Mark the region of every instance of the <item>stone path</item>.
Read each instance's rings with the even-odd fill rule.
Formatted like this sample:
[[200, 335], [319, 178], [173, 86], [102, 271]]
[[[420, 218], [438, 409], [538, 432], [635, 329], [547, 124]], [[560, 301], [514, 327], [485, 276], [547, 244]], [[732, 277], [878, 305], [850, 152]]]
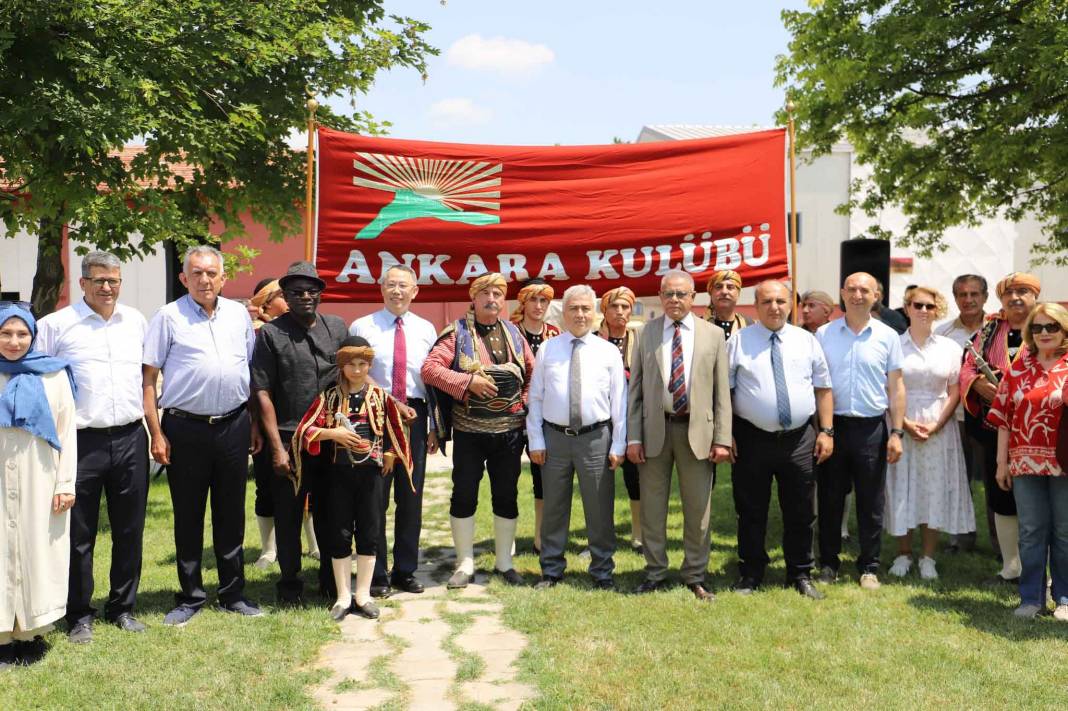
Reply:
[[[524, 636], [501, 623], [501, 605], [485, 591], [488, 575], [477, 574], [474, 582], [462, 591], [447, 591], [444, 585], [454, 566], [447, 509], [450, 486], [449, 478], [428, 476], [424, 493], [424, 515], [421, 560], [416, 576], [426, 587], [424, 594], [397, 593], [380, 605], [383, 614], [377, 622], [350, 615], [339, 624], [343, 638], [324, 647], [315, 666], [328, 670], [328, 676], [312, 693], [323, 709], [344, 711], [360, 709], [438, 711], [463, 708], [512, 710], [521, 708], [536, 696], [534, 688], [516, 681], [516, 660], [527, 644]], [[433, 461], [428, 462], [428, 474], [442, 463]]]

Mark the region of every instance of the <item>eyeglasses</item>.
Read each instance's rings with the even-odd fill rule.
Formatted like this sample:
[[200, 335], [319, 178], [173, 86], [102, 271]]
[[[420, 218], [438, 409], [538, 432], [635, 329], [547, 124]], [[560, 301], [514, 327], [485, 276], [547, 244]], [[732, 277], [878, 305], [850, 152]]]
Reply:
[[935, 311], [937, 308], [936, 304], [932, 303], [927, 303], [911, 302], [911, 307], [917, 310], [926, 311]]
[[689, 291], [675, 290], [677, 291], [669, 291], [661, 292], [660, 296], [667, 300], [676, 299], [682, 300], [690, 296], [695, 292]]
[[13, 306], [20, 308], [27, 311], [32, 312], [32, 305], [29, 301], [11, 300], [0, 300], [0, 308], [5, 308]]
[[1056, 323], [1047, 323], [1043, 324], [1039, 323], [1032, 323], [1029, 328], [1029, 330], [1032, 335], [1036, 335], [1044, 332], [1052, 334], [1057, 333], [1063, 330], [1060, 324]]
[[321, 289], [310, 288], [306, 289], [294, 288], [288, 288], [284, 290], [287, 296], [294, 297], [307, 296], [313, 298], [319, 297], [322, 293]]
[[93, 278], [88, 280], [95, 288], [101, 288], [106, 285], [112, 289], [116, 289], [121, 285], [122, 281], [120, 278]]

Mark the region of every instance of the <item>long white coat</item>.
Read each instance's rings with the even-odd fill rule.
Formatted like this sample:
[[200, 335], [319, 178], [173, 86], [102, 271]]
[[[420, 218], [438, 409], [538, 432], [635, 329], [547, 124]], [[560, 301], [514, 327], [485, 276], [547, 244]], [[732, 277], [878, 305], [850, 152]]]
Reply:
[[[46, 626], [65, 615], [68, 590], [70, 547], [69, 539], [70, 511], [52, 514], [52, 501], [55, 494], [74, 494], [77, 463], [75, 417], [75, 406], [66, 371], [60, 371], [41, 376], [63, 450], [59, 453], [42, 439], [16, 428], [0, 428], [0, 633], [13, 631], [16, 622], [20, 630], [25, 632]], [[5, 388], [10, 376], [0, 372], [0, 393]]]

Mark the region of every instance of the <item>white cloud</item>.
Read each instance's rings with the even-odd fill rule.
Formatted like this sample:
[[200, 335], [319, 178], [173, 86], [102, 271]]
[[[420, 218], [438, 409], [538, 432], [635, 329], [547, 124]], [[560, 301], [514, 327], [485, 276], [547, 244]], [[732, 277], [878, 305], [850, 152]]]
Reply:
[[456, 97], [439, 100], [431, 105], [429, 111], [430, 118], [439, 124], [456, 125], [485, 124], [491, 119], [492, 113], [489, 109], [476, 105], [471, 99], [463, 97]]
[[520, 39], [501, 37], [484, 38], [478, 34], [470, 34], [459, 39], [450, 46], [446, 56], [449, 64], [469, 69], [491, 71], [506, 75], [518, 75], [531, 73], [544, 65], [552, 63], [556, 57], [554, 53], [547, 45], [528, 42]]

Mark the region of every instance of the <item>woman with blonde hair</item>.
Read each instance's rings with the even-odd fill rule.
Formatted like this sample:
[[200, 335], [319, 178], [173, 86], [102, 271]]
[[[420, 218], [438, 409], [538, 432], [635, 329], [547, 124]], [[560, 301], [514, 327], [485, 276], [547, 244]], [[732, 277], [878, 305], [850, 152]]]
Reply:
[[997, 484], [1004, 490], [1013, 492], [1019, 516], [1019, 547], [1022, 569], [1019, 585], [1021, 602], [1014, 615], [1030, 619], [1045, 610], [1045, 574], [1048, 559], [1056, 619], [1068, 622], [1068, 462], [1058, 451], [1068, 396], [1068, 310], [1056, 303], [1039, 303], [1030, 313], [1023, 328], [1024, 352], [1013, 363], [998, 388], [986, 421], [997, 427]]
[[944, 317], [947, 310], [946, 300], [936, 289], [916, 285], [905, 292], [904, 302], [911, 326], [901, 336], [906, 403], [902, 457], [887, 470], [885, 527], [888, 532], [898, 538], [899, 552], [890, 569], [892, 575], [903, 577], [912, 567], [911, 535], [914, 528], [922, 529], [922, 555], [918, 562], [920, 577], [927, 580], [938, 579], [934, 557], [940, 530], [954, 535], [975, 531], [974, 512], [961, 441], [954, 425], [946, 432], [945, 425], [955, 422], [955, 412], [959, 399], [959, 375], [963, 351], [953, 340], [931, 333], [935, 321]]

